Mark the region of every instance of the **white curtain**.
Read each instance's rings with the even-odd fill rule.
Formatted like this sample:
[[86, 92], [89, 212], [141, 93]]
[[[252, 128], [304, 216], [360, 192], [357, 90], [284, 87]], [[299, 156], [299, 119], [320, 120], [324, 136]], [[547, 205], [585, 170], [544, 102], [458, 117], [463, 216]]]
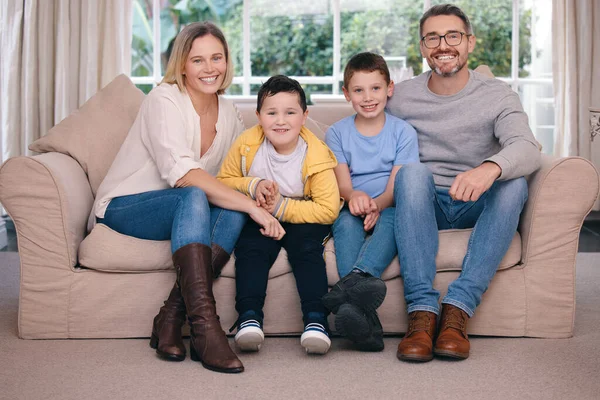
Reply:
[[0, 73], [0, 147], [2, 162], [13, 156], [31, 154], [27, 148], [30, 143], [47, 133], [49, 129], [67, 116], [120, 73], [131, 73], [132, 0], [1, 0], [0, 5], [0, 42], [1, 46]]
[[[600, 137], [591, 142], [589, 107], [600, 108], [600, 0], [553, 0], [553, 74], [556, 110], [555, 154], [559, 156], [580, 156], [592, 161], [600, 171]], [[593, 209], [600, 210], [600, 199]]]

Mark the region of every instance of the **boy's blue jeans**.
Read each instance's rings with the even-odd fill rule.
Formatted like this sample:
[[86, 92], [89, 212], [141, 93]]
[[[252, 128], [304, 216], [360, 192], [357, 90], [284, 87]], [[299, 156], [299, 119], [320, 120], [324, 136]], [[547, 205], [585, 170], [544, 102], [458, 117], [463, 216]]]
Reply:
[[528, 197], [528, 187], [524, 178], [496, 182], [475, 202], [454, 201], [448, 194], [448, 189], [434, 186], [432, 172], [423, 164], [407, 164], [400, 169], [395, 180], [394, 195], [396, 208], [395, 223], [395, 232], [405, 296], [408, 312], [419, 311], [428, 311], [439, 314], [439, 292], [432, 287], [436, 272], [435, 260], [438, 250], [438, 230], [473, 228], [459, 278], [451, 283], [442, 302], [456, 306], [472, 316], [507, 250], [517, 229], [520, 214]]
[[332, 227], [338, 272], [341, 279], [351, 272], [354, 267], [379, 278], [390, 263], [397, 254], [394, 236], [394, 218], [395, 212], [393, 207], [386, 208], [382, 211], [371, 236], [367, 238], [367, 232], [363, 231], [363, 218], [352, 215], [348, 207], [344, 207]]
[[171, 240], [171, 249], [173, 253], [181, 247], [191, 243], [199, 243], [209, 246], [213, 243], [218, 245], [231, 255], [240, 233], [246, 222], [248, 216], [244, 213], [223, 209], [210, 205], [204, 192], [196, 187], [188, 187], [159, 190], [118, 197], [111, 200], [103, 218], [98, 220], [117, 232], [142, 239], [153, 240]]

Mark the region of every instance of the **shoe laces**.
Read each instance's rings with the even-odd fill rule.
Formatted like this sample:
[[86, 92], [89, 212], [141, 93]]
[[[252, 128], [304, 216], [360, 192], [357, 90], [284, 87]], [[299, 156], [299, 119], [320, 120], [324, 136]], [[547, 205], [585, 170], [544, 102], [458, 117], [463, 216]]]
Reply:
[[232, 333], [236, 328], [240, 329], [247, 325], [246, 323], [251, 321], [251, 325], [257, 324], [260, 329], [262, 329], [262, 319], [256, 312], [252, 311], [247, 311], [240, 315], [239, 315], [237, 320], [234, 323], [229, 329], [229, 333]]
[[466, 320], [464, 317], [462, 310], [457, 308], [453, 308], [446, 311], [445, 316], [443, 323], [444, 324], [443, 329], [452, 328], [456, 329], [464, 333], [466, 326]]
[[313, 331], [319, 332], [327, 336], [329, 336], [329, 335], [326, 329], [322, 324], [318, 323], [309, 323], [304, 327], [304, 332]]
[[427, 312], [415, 312], [410, 314], [409, 323], [409, 332], [426, 331], [430, 331], [430, 319]]

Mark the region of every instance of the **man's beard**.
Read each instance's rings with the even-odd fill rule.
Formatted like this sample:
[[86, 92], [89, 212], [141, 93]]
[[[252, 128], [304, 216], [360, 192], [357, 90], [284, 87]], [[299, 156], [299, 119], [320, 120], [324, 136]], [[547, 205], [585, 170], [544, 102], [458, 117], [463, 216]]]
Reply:
[[460, 69], [459, 66], [457, 66], [448, 72], [442, 72], [437, 66], [434, 70], [435, 73], [443, 77], [451, 77], [455, 75]]
[[[460, 61], [458, 53], [456, 56], [458, 61], [457, 65], [449, 71], [445, 72], [444, 72], [437, 66], [435, 66], [434, 62], [428, 60], [428, 63], [431, 69], [438, 75], [444, 77], [451, 77], [457, 74], [461, 69], [465, 67], [466, 63], [466, 61], [462, 63]], [[434, 60], [433, 56], [432, 56], [431, 60]]]

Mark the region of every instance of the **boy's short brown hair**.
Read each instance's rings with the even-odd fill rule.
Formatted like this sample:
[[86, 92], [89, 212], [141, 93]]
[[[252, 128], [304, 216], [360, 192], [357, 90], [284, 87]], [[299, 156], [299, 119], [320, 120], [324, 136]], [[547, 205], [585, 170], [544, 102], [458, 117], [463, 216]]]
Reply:
[[284, 75], [275, 75], [262, 84], [257, 95], [257, 107], [256, 111], [260, 113], [264, 100], [281, 92], [292, 93], [296, 93], [298, 96], [299, 104], [303, 111], [306, 112], [307, 108], [306, 96], [304, 91], [299, 82]]
[[351, 78], [355, 72], [368, 72], [379, 71], [384, 77], [389, 86], [391, 79], [389, 70], [387, 64], [382, 56], [371, 52], [363, 52], [357, 54], [350, 58], [344, 70], [343, 86], [347, 89]]

